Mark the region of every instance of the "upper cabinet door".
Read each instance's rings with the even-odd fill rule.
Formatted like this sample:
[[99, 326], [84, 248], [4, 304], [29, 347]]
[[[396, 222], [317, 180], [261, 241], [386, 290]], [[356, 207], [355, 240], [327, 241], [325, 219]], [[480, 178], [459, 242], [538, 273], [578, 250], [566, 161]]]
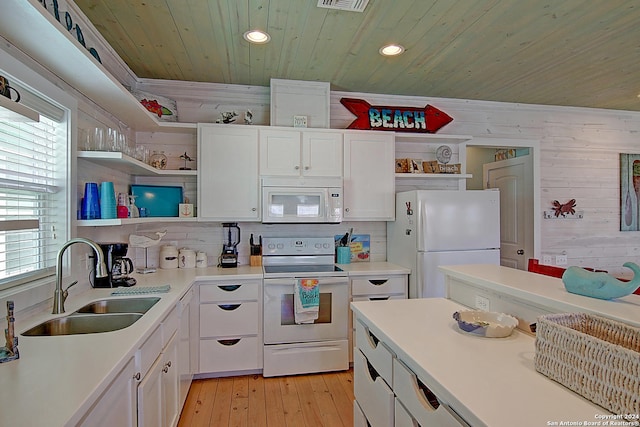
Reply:
[[338, 177], [342, 176], [343, 154], [343, 143], [342, 132], [322, 132], [304, 131], [302, 134], [302, 174], [305, 176], [327, 176]]
[[260, 175], [291, 176], [300, 176], [302, 167], [301, 164], [301, 135], [299, 131], [277, 130], [260, 130]]
[[343, 181], [344, 191], [343, 201], [344, 211], [344, 220], [367, 221], [393, 221], [395, 217], [395, 147], [394, 136], [390, 133], [370, 131], [355, 131], [344, 133], [344, 177]]
[[338, 177], [342, 176], [342, 132], [329, 132], [305, 131], [282, 129], [260, 129], [260, 175], [283, 176], [289, 176], [298, 177], [303, 176]]
[[260, 221], [260, 208], [258, 168], [258, 130], [250, 127], [206, 124], [199, 124], [198, 132], [198, 217], [203, 220], [232, 221]]

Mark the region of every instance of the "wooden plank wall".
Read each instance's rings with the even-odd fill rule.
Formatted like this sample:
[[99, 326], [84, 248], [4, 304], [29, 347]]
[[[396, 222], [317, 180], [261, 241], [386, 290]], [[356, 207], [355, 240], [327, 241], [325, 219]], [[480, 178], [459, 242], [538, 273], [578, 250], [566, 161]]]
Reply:
[[[549, 210], [554, 199], [563, 203], [575, 197], [578, 208], [584, 212], [584, 220], [541, 220], [541, 255], [567, 254], [569, 265], [582, 265], [602, 268], [616, 274], [629, 276], [631, 272], [620, 266], [627, 261], [640, 262], [640, 248], [637, 243], [639, 232], [619, 232], [619, 153], [640, 153], [640, 113], [635, 112], [516, 104], [442, 98], [432, 98], [355, 93], [331, 92], [331, 128], [346, 128], [354, 118], [338, 101], [343, 96], [362, 98], [375, 105], [423, 106], [430, 103], [454, 117], [454, 121], [439, 131], [444, 134], [464, 134], [500, 140], [527, 139], [540, 142], [540, 199], [541, 210]], [[214, 121], [218, 113], [228, 108], [244, 109], [250, 108], [257, 112], [253, 124], [268, 124], [269, 92], [262, 87], [166, 82], [146, 81], [139, 88], [177, 99], [181, 121], [200, 120]], [[372, 233], [372, 248], [377, 255], [371, 259], [384, 259], [386, 255], [386, 235], [384, 223], [353, 223], [357, 233]], [[138, 142], [175, 153], [179, 151], [170, 141], [175, 141], [176, 135], [137, 133]], [[199, 237], [206, 236], [208, 252], [217, 256], [222, 239], [220, 227], [212, 223], [210, 235], [196, 233]], [[284, 230], [258, 224], [242, 225], [244, 235], [255, 234], [280, 233]], [[352, 224], [344, 224], [330, 230], [344, 229]], [[184, 225], [200, 229], [201, 225]], [[195, 136], [192, 143], [195, 148]]]

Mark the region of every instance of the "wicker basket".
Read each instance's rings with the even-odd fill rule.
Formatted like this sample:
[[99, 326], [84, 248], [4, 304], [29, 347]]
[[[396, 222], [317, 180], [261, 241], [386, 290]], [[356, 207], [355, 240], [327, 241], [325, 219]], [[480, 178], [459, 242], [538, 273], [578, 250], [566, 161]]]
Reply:
[[543, 315], [537, 321], [535, 349], [535, 369], [541, 373], [615, 414], [640, 414], [640, 329], [619, 322], [593, 315], [582, 313]]

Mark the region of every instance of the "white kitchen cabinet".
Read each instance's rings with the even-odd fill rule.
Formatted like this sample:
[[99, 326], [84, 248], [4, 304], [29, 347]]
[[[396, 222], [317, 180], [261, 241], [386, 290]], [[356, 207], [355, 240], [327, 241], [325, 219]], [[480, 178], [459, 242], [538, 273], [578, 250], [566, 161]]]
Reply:
[[306, 176], [323, 177], [342, 177], [342, 131], [303, 131], [283, 129], [260, 129], [260, 175], [302, 177]]
[[247, 126], [240, 126], [205, 124], [198, 124], [198, 219], [212, 221], [260, 221], [260, 208], [258, 166], [258, 129]]
[[[402, 191], [416, 189], [441, 189], [462, 190], [466, 189], [466, 180], [473, 177], [466, 173], [466, 143], [473, 137], [465, 135], [443, 135], [429, 134], [395, 133], [395, 159], [410, 159], [415, 161], [418, 166], [418, 173], [405, 173], [399, 172], [395, 174], [397, 191]], [[438, 161], [438, 149], [444, 146], [450, 150], [444, 150], [449, 153], [445, 164], [451, 165], [456, 164], [460, 165], [459, 173], [424, 173], [422, 161]]]
[[197, 311], [194, 307], [196, 303], [195, 298], [195, 290], [192, 288], [181, 300], [178, 306], [180, 323], [179, 327], [178, 344], [178, 356], [177, 354], [178, 365], [177, 369], [179, 386], [179, 394], [178, 407], [183, 407], [192, 381], [196, 366], [194, 359], [197, 353], [197, 341], [198, 343], [197, 331], [194, 322]]
[[137, 416], [136, 384], [137, 383], [135, 378], [136, 370], [134, 359], [132, 357], [102, 395], [97, 399], [96, 403], [79, 423], [80, 426], [103, 427], [121, 426], [124, 427], [137, 427], [136, 414]]
[[[142, 379], [138, 385], [137, 391], [138, 427], [172, 427], [176, 425], [180, 413], [179, 398], [179, 368], [178, 351], [179, 333], [177, 333], [179, 322], [178, 308], [174, 308], [164, 319], [159, 326], [145, 342], [138, 352], [138, 363]], [[148, 369], [150, 357], [153, 353], [157, 356]], [[157, 352], [158, 345], [162, 350]]]
[[344, 171], [343, 175], [344, 197], [344, 221], [391, 221], [395, 219], [395, 167], [394, 138], [392, 134], [361, 131], [349, 131], [344, 133]]
[[199, 334], [200, 338], [199, 347], [199, 374], [213, 374], [229, 372], [256, 371], [262, 368], [263, 364], [262, 315], [262, 279], [231, 280], [226, 279], [202, 282], [199, 286]]

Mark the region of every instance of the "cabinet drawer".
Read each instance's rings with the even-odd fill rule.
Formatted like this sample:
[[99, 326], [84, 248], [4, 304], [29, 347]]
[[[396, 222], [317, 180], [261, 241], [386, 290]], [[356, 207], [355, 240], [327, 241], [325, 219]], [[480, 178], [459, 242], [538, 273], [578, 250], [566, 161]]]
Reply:
[[362, 295], [385, 294], [406, 294], [407, 290], [407, 277], [403, 275], [404, 276], [381, 276], [361, 278], [355, 278], [351, 280], [352, 291], [352, 295]]
[[356, 302], [359, 301], [383, 301], [395, 299], [406, 299], [406, 295], [395, 294], [397, 295], [381, 294], [376, 295], [369, 295], [367, 296], [363, 295], [357, 296], [352, 297], [352, 301]]
[[353, 403], [354, 409], [354, 427], [368, 427], [370, 424], [367, 420], [358, 403], [355, 399]]
[[383, 379], [389, 384], [393, 384], [393, 360], [394, 356], [393, 352], [372, 333], [365, 325], [358, 321], [355, 322], [356, 338], [356, 346], [364, 355], [368, 361]]
[[177, 331], [179, 323], [178, 310], [175, 306], [168, 315], [164, 319], [161, 324], [162, 326], [162, 344], [163, 348], [165, 347], [173, 335]]
[[161, 326], [159, 325], [152, 333], [137, 351], [135, 356], [136, 364], [136, 368], [143, 378], [144, 377], [158, 356], [161, 352], [163, 347]]
[[394, 381], [393, 385], [397, 398], [402, 404], [410, 416], [421, 426], [435, 425], [445, 427], [459, 427], [465, 425], [457, 420], [447, 409], [444, 405], [440, 403], [434, 393], [424, 384], [420, 381], [414, 373], [399, 360], [395, 358], [393, 367], [394, 371]]
[[361, 351], [356, 351], [354, 355], [354, 394], [366, 418], [373, 427], [392, 427], [394, 422], [394, 393], [381, 376], [377, 374]]
[[262, 342], [255, 336], [233, 338], [200, 340], [200, 373], [208, 373], [234, 371], [257, 369], [261, 368], [262, 346]]
[[261, 280], [246, 280], [244, 281], [236, 281], [220, 282], [200, 285], [200, 302], [213, 302], [236, 301], [257, 300], [260, 298]]
[[252, 302], [222, 304], [200, 304], [200, 337], [210, 337], [236, 335], [255, 335], [258, 333], [259, 317], [258, 303], [254, 301]]

